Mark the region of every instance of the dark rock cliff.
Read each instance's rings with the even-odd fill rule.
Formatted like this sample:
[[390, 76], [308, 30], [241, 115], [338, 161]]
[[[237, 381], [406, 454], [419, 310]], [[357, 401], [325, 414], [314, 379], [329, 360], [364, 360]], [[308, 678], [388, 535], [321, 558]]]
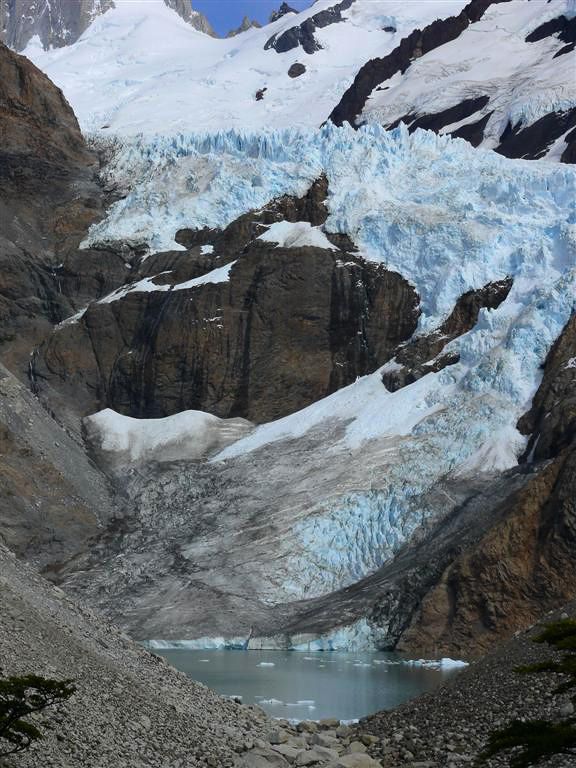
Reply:
[[[131, 416], [160, 417], [188, 409], [204, 410], [222, 417], [241, 416], [257, 422], [269, 421], [304, 407], [384, 364], [401, 341], [408, 339], [416, 328], [419, 300], [413, 288], [399, 275], [358, 257], [351, 242], [345, 236], [331, 236], [336, 245], [332, 250], [308, 246], [284, 248], [256, 239], [273, 220], [306, 221], [317, 227], [325, 220], [326, 180], [321, 178], [302, 199], [286, 197], [267, 205], [264, 213], [252, 212], [241, 217], [223, 231], [178, 232], [178, 239], [190, 249], [187, 253], [156, 254], [142, 268], [157, 277], [157, 285], [174, 285], [178, 289], [130, 293], [115, 301], [91, 304], [81, 319], [57, 330], [45, 344], [35, 364], [36, 378], [75, 396], [85, 414], [106, 406]], [[177, 285], [241, 255], [231, 268], [229, 281], [204, 284], [182, 290]], [[202, 244], [209, 241], [214, 249], [213, 255], [202, 255]]]
[[[108, 483], [89, 461], [78, 438], [64, 429], [41, 407], [28, 390], [31, 352], [52, 329], [54, 323], [73, 312], [77, 291], [89, 290], [93, 296], [99, 280], [108, 285], [119, 277], [114, 270], [115, 259], [101, 253], [99, 264], [88, 251], [86, 260], [80, 268], [78, 245], [90, 223], [103, 214], [102, 192], [95, 180], [99, 160], [85, 144], [73, 113], [59, 89], [26, 59], [0, 44], [0, 478], [0, 541], [40, 564], [62, 560], [86, 541], [109, 515], [114, 504]], [[59, 276], [67, 270], [76, 277], [64, 285]]]
[[89, 225], [102, 215], [103, 205], [101, 192], [96, 182], [98, 159], [86, 146], [74, 114], [58, 88], [24, 57], [18, 56], [0, 43], [0, 216], [2, 223], [0, 235], [0, 353], [3, 359], [22, 374], [31, 350], [52, 325], [70, 313], [70, 303], [62, 293], [57, 274], [61, 264], [75, 252]]

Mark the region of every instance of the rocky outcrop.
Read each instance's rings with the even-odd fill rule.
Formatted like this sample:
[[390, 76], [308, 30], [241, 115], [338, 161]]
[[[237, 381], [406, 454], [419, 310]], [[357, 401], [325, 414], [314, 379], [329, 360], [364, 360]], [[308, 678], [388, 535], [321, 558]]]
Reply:
[[70, 315], [87, 294], [93, 297], [101, 290], [108, 291], [128, 271], [123, 261], [108, 253], [78, 252], [78, 245], [90, 223], [103, 214], [103, 194], [95, 179], [99, 158], [86, 146], [75, 117], [60, 91], [26, 59], [0, 44], [0, 268], [0, 471], [0, 538], [19, 554], [40, 565], [62, 561], [83, 546], [117, 509], [110, 485], [86, 457], [79, 435], [62, 428], [40, 405], [28, 389], [36, 387], [31, 372], [31, 352], [63, 317]]
[[[192, 247], [189, 261], [180, 257], [180, 268], [157, 278], [159, 286], [169, 281], [177, 289], [130, 293], [117, 300], [91, 304], [81, 318], [58, 329], [43, 348], [34, 368], [37, 379], [74, 396], [85, 414], [106, 406], [133, 417], [161, 417], [189, 409], [204, 410], [221, 417], [241, 416], [257, 422], [269, 421], [297, 410], [346, 385], [385, 362], [399, 343], [413, 334], [417, 319], [417, 296], [409, 284], [398, 275], [350, 253], [309, 246], [284, 249], [256, 239], [243, 246], [248, 230], [265, 231], [252, 214], [230, 225], [236, 236], [226, 231], [215, 236], [215, 265], [225, 262], [233, 248], [240, 257], [230, 268], [229, 282], [205, 283], [180, 291], [178, 283], [195, 275], [189, 270], [201, 261], [201, 246]], [[168, 266], [175, 255], [157, 256], [156, 268]], [[194, 235], [179, 235], [190, 243]]]
[[[241, 416], [257, 422], [267, 421], [302, 408], [377, 368], [388, 359], [394, 349], [416, 329], [418, 298], [412, 287], [399, 275], [358, 257], [350, 240], [342, 235], [330, 235], [329, 249], [310, 246], [285, 248], [257, 239], [276, 221], [307, 222], [317, 228], [326, 221], [327, 178], [321, 177], [302, 198], [285, 196], [232, 222], [225, 230], [181, 230], [175, 237], [188, 251], [157, 254], [144, 261], [135, 278], [150, 278], [147, 291], [134, 291], [90, 303], [82, 316], [57, 328], [32, 363], [40, 391], [47, 382], [52, 389], [73, 397], [83, 416], [107, 406], [132, 417], [160, 417], [190, 409], [204, 410], [223, 418]], [[181, 290], [183, 284], [230, 263], [229, 281], [204, 283]], [[93, 273], [76, 287], [95, 285]], [[78, 282], [78, 276], [63, 275], [69, 283]]]
[[293, 64], [292, 64], [288, 70], [288, 76], [294, 79], [300, 76], [306, 72], [306, 66], [298, 62]]
[[496, 522], [480, 539], [462, 553], [444, 570], [436, 584], [424, 595], [409, 624], [402, 633], [396, 648], [410, 652], [479, 654], [523, 627], [528, 626], [545, 612], [575, 597], [576, 510], [573, 505], [576, 488], [576, 451], [572, 448], [542, 470], [520, 491], [514, 494], [498, 509]]
[[572, 130], [576, 127], [576, 107], [567, 110], [550, 112], [526, 127], [521, 124], [513, 125], [509, 123], [500, 138], [500, 143], [495, 151], [509, 158], [537, 159], [544, 157], [554, 142], [565, 134], [566, 146], [561, 156], [561, 162], [574, 163], [574, 154], [576, 147], [576, 131]]
[[[278, 53], [283, 53], [301, 46], [307, 54], [312, 54], [323, 48], [314, 35], [315, 30], [323, 28], [335, 23], [344, 22], [342, 12], [348, 9], [353, 4], [354, 0], [342, 0], [335, 5], [319, 12], [308, 18], [299, 25], [292, 27], [278, 35], [273, 35], [264, 45], [265, 50], [272, 48]], [[290, 12], [289, 7], [284, 13]]]
[[420, 128], [426, 130], [431, 130], [438, 132], [443, 128], [471, 116], [485, 107], [489, 100], [489, 96], [480, 96], [467, 99], [451, 107], [436, 113], [421, 115], [406, 115], [400, 118], [388, 127], [391, 129], [402, 123], [406, 124], [410, 134]]
[[286, 2], [282, 2], [282, 3], [277, 10], [272, 11], [269, 17], [269, 23], [272, 23], [278, 20], [287, 14], [290, 13], [296, 14], [298, 12], [290, 6]]
[[530, 437], [523, 461], [535, 462], [548, 460], [557, 457], [559, 453], [573, 445], [576, 440], [576, 314], [573, 314], [560, 336], [550, 351], [545, 364], [542, 382], [534, 397], [530, 411], [522, 417], [518, 425], [519, 430]]
[[458, 15], [436, 20], [422, 30], [416, 29], [397, 46], [391, 53], [384, 57], [370, 60], [360, 69], [353, 83], [328, 118], [338, 126], [346, 122], [354, 126], [357, 118], [361, 113], [372, 91], [398, 73], [404, 73], [413, 60], [460, 36], [468, 26], [480, 20], [491, 5], [509, 0], [472, 0]]
[[546, 611], [576, 597], [576, 441], [576, 324], [573, 316], [548, 356], [542, 382], [534, 398], [532, 409], [520, 422], [521, 429], [533, 432], [526, 459], [548, 463], [530, 465], [534, 475], [525, 486], [515, 491], [496, 507], [493, 521], [475, 541], [464, 547], [444, 569], [436, 582], [427, 588], [409, 623], [401, 632], [397, 645], [398, 649], [426, 653], [478, 653], [534, 621]]
[[179, 15], [183, 19], [193, 27], [199, 31], [214, 37], [218, 37], [206, 16], [194, 9], [191, 0], [164, 0], [165, 4]]
[[400, 346], [394, 357], [394, 366], [383, 372], [382, 378], [385, 385], [390, 391], [395, 391], [419, 379], [428, 373], [437, 372], [447, 366], [459, 362], [459, 354], [451, 351], [444, 355], [440, 355], [445, 347], [452, 341], [472, 329], [476, 323], [481, 309], [496, 309], [506, 298], [512, 286], [512, 279], [487, 284], [481, 289], [468, 291], [459, 298], [452, 312], [439, 328], [424, 336], [419, 336], [407, 343]]
[[568, 19], [564, 14], [543, 23], [526, 36], [525, 40], [530, 43], [537, 42], [548, 37], [556, 37], [563, 42], [573, 47], [576, 42], [576, 16]]

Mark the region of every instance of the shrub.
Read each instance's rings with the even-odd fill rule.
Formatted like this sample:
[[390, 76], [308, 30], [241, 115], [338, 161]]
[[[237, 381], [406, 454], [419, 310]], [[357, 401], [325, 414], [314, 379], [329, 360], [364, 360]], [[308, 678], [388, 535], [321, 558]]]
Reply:
[[35, 675], [0, 679], [0, 757], [21, 752], [29, 748], [32, 742], [42, 738], [42, 734], [38, 726], [28, 721], [30, 716], [47, 708], [67, 700], [75, 693], [76, 689], [71, 680], [58, 681]]

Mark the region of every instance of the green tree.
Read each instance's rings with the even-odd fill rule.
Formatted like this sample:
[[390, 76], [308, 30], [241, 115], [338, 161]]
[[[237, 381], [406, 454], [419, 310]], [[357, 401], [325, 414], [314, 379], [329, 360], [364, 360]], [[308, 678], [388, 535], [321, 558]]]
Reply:
[[[510, 768], [528, 768], [553, 755], [568, 755], [576, 757], [576, 717], [570, 716], [558, 722], [540, 720], [526, 721], [513, 721], [507, 726], [491, 735], [486, 748], [480, 757], [480, 763], [505, 750], [516, 749], [510, 760]], [[565, 655], [559, 661], [548, 661], [521, 667], [516, 670], [519, 674], [529, 674], [546, 672], [561, 673], [565, 680], [556, 688], [555, 693], [563, 693], [576, 689], [576, 621], [569, 619], [548, 624], [542, 633], [535, 638], [533, 642], [550, 644], [558, 650], [564, 651]], [[571, 700], [576, 704], [576, 695]]]
[[58, 681], [35, 675], [29, 675], [21, 677], [0, 678], [0, 757], [20, 752], [29, 748], [32, 742], [43, 737], [39, 728], [27, 720], [30, 716], [68, 699], [75, 693], [76, 689], [71, 680]]

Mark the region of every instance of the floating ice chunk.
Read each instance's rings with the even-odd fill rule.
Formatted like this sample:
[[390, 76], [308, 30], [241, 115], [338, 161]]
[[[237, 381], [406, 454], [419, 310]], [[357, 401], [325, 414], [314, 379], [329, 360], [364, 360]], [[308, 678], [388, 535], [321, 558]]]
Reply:
[[272, 698], [270, 699], [264, 699], [260, 701], [260, 704], [266, 705], [277, 706], [284, 705], [283, 701]]
[[447, 657], [437, 660], [420, 659], [408, 660], [403, 660], [399, 663], [405, 665], [437, 670], [446, 670], [463, 668], [469, 665], [468, 662], [461, 660], [454, 660]]
[[266, 662], [262, 661], [257, 664], [258, 667], [275, 667], [275, 663], [273, 662]]

